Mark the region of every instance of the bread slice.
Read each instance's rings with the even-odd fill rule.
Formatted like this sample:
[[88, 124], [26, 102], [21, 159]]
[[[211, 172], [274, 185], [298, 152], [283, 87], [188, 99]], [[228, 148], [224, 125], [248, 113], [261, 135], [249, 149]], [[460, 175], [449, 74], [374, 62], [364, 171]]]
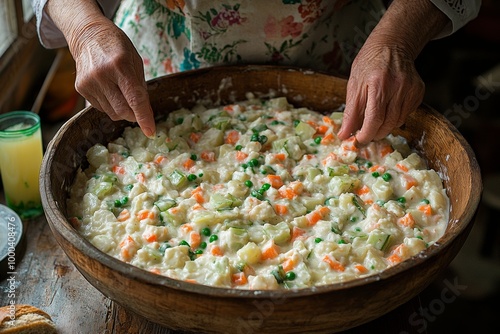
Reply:
[[40, 309], [30, 305], [15, 305], [15, 317], [13, 321], [11, 318], [11, 308], [8, 306], [0, 307], [0, 334], [56, 334], [57, 332], [56, 326], [49, 315]]

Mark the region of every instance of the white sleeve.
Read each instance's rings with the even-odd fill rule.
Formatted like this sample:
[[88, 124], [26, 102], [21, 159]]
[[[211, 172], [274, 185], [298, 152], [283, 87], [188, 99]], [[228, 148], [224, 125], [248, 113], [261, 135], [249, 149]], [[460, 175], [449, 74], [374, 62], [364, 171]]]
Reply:
[[[45, 10], [46, 3], [51, 0], [32, 0], [32, 5], [36, 16], [37, 26], [37, 30], [40, 41], [43, 46], [49, 49], [64, 47], [67, 43], [62, 33], [56, 26]], [[111, 19], [115, 13], [120, 3], [120, 0], [97, 0], [98, 3], [105, 16]]]
[[465, 25], [477, 16], [481, 5], [481, 0], [430, 0], [433, 4], [447, 16], [450, 20], [449, 24], [445, 28], [435, 39], [445, 37], [452, 34]]

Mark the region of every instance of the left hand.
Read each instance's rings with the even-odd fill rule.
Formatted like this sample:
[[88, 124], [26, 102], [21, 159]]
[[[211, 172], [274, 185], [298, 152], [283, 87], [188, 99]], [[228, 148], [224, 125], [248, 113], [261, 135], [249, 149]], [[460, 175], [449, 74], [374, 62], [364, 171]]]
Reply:
[[347, 87], [347, 95], [343, 123], [338, 135], [340, 139], [345, 139], [354, 134], [359, 144], [365, 144], [373, 140], [382, 139], [394, 129], [403, 125], [408, 115], [418, 107], [422, 102], [425, 90], [425, 85], [416, 70], [413, 59], [410, 55], [406, 54], [402, 47], [392, 46], [388, 43], [374, 41], [369, 38], [358, 54], [353, 63]]

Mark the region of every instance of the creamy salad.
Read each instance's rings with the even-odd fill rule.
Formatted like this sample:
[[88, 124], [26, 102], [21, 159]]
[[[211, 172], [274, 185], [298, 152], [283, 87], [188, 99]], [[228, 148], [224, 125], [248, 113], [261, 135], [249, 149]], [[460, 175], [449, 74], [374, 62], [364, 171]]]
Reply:
[[199, 106], [190, 110], [182, 109], [169, 113], [166, 120], [158, 124], [155, 138], [146, 138], [138, 127], [126, 127], [122, 136], [105, 146], [98, 144], [87, 151], [89, 167], [78, 172], [68, 203], [71, 223], [98, 249], [123, 261], [157, 274], [180, 280], [212, 286], [245, 289], [301, 288], [341, 282], [378, 273], [415, 255], [437, 241], [444, 233], [448, 222], [449, 201], [438, 174], [427, 167], [423, 159], [409, 147], [404, 139], [392, 135], [364, 146], [358, 145], [354, 137], [341, 141], [337, 136], [344, 113], [335, 112], [327, 116], [305, 108], [295, 108], [284, 98], [258, 99], [249, 94], [247, 101], [209, 109]]

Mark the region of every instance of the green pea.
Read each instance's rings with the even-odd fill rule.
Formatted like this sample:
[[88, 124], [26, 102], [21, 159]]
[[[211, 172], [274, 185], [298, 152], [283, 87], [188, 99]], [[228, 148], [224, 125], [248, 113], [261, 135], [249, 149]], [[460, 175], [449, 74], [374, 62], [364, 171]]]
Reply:
[[251, 159], [248, 163], [248, 165], [252, 167], [256, 167], [259, 166], [259, 162], [258, 160], [254, 158], [255, 159]]
[[193, 181], [198, 177], [194, 174], [189, 174], [187, 177], [187, 178], [189, 181]]
[[179, 246], [184, 245], [190, 247], [189, 243], [187, 241], [183, 240], [179, 242]]
[[318, 237], [319, 238], [315, 238], [314, 242], [315, 240], [315, 243], [319, 243], [323, 241], [323, 239]]
[[387, 173], [384, 173], [382, 176], [383, 180], [387, 182], [391, 180], [392, 177], [391, 174]]
[[205, 236], [210, 236], [211, 233], [210, 228], [206, 227], [201, 230], [201, 234]]
[[403, 204], [406, 203], [406, 198], [404, 197], [399, 197], [397, 200], [398, 202]]
[[261, 188], [263, 191], [266, 191], [270, 189], [271, 187], [272, 186], [268, 183], [264, 183]]
[[316, 144], [320, 144], [322, 140], [322, 137], [316, 137], [314, 140], [314, 141]]
[[242, 145], [236, 145], [235, 148], [235, 150], [239, 151], [243, 148]]
[[194, 161], [198, 160], [197, 159], [197, 155], [195, 154], [191, 154], [190, 159]]
[[202, 249], [205, 249], [207, 247], [207, 243], [205, 242], [201, 242], [199, 247]]
[[211, 235], [209, 239], [210, 242], [214, 242], [214, 241], [218, 240], [218, 236], [214, 234], [215, 235]]
[[285, 276], [287, 278], [285, 279], [290, 281], [295, 279], [296, 278], [296, 274], [292, 271], [288, 271], [290, 272], [287, 272]]
[[372, 176], [376, 178], [380, 176], [380, 173], [378, 172], [374, 172], [373, 171]]
[[251, 180], [247, 180], [243, 183], [248, 187], [251, 188], [253, 186], [253, 182]]

